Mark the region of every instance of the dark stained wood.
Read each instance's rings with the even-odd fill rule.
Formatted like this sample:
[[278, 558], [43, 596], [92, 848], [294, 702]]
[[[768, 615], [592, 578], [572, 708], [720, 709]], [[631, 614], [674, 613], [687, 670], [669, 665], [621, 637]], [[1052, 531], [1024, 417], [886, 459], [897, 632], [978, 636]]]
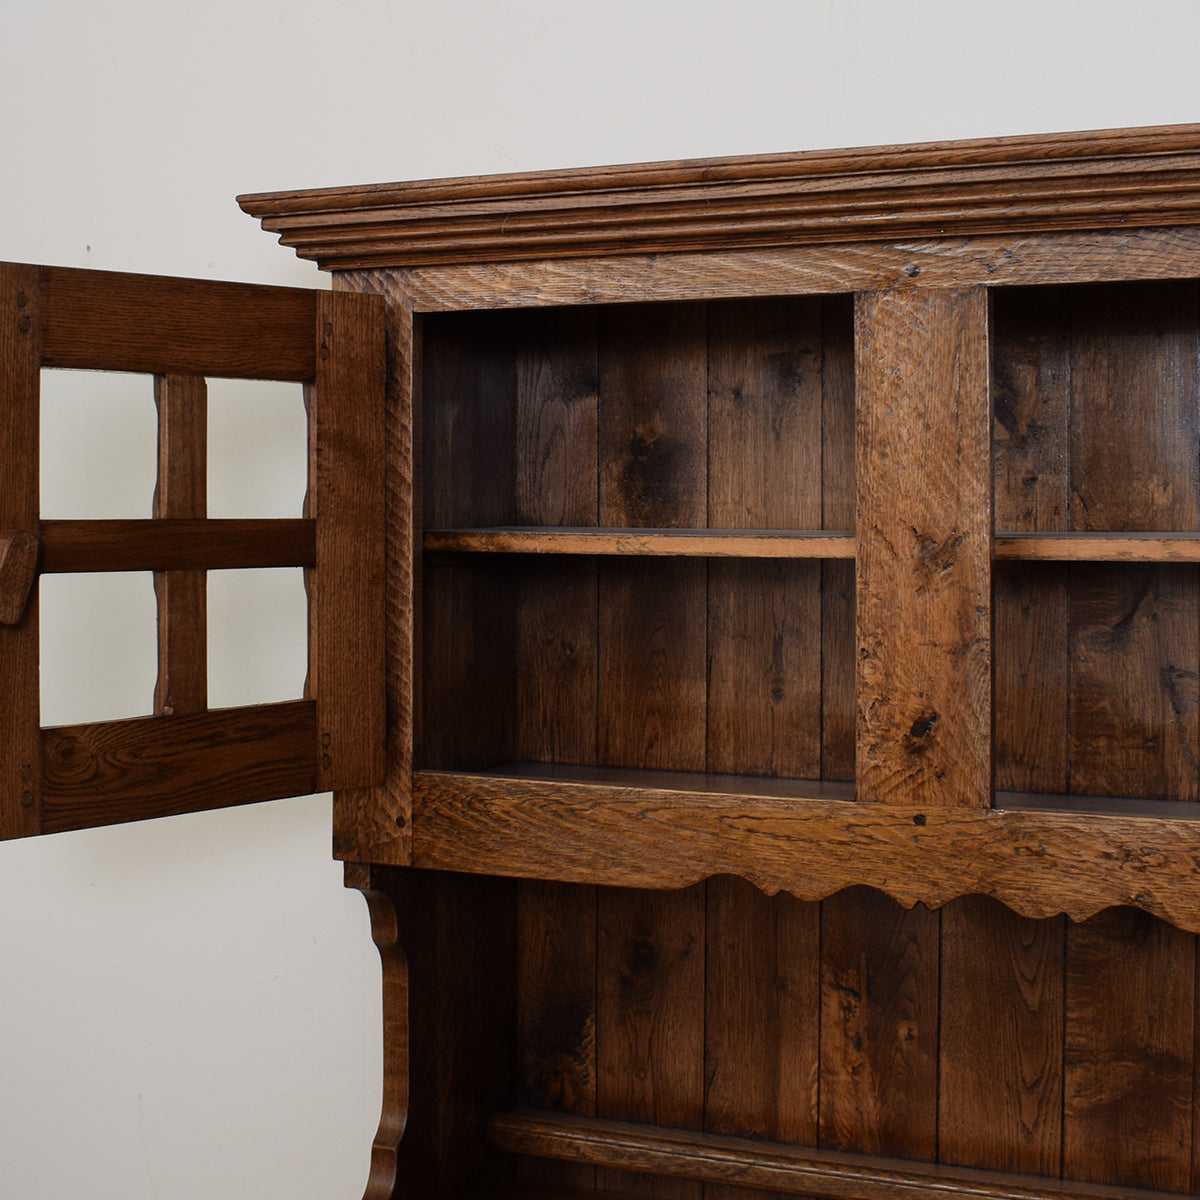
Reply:
[[[41, 329], [39, 282], [36, 268], [0, 263], [0, 530], [8, 537], [26, 536], [36, 531], [39, 507], [39, 372]], [[6, 568], [4, 620], [0, 620], [0, 754], [0, 839], [29, 835], [39, 832], [41, 754], [40, 750], [39, 635], [36, 592], [22, 586], [28, 570]], [[22, 556], [20, 539], [14, 548], [18, 561]], [[5, 558], [15, 552], [11, 542]]]
[[931, 1161], [937, 1158], [939, 917], [920, 904], [905, 912], [887, 896], [856, 887], [832, 897], [822, 905], [820, 1132], [822, 1146]]
[[515, 553], [636, 556], [676, 556], [801, 559], [854, 557], [853, 534], [812, 530], [708, 530], [576, 529], [517, 528], [438, 530], [426, 532], [423, 540], [425, 551], [459, 553]]
[[648, 164], [242, 196], [238, 203], [301, 253], [328, 268], [481, 262], [743, 247], [987, 234], [1200, 223], [1200, 127], [1194, 125], [891, 147]]
[[313, 521], [305, 519], [170, 519], [134, 520], [60, 520], [41, 522], [41, 570], [43, 574], [112, 571], [233, 569], [308, 566], [316, 562], [316, 533]]
[[1200, 854], [1200, 829], [1195, 821], [1113, 813], [1100, 823], [1087, 814], [1034, 808], [982, 809], [901, 806], [876, 810], [854, 805], [843, 784], [667, 774], [661, 784], [651, 772], [610, 772], [608, 782], [587, 778], [588, 768], [562, 768], [549, 778], [535, 778], [531, 767], [516, 774], [485, 775], [419, 772], [414, 782], [414, 861], [421, 865], [622, 886], [681, 887], [721, 872], [741, 875], [771, 894], [784, 889], [806, 900], [819, 899], [858, 882], [885, 891], [902, 904], [940, 905], [962, 894], [988, 893], [1025, 917], [1045, 917], [1064, 913], [1079, 921], [1112, 904], [1135, 904], [1183, 928], [1200, 931], [1200, 891], [1195, 884], [1193, 855]]
[[600, 326], [600, 381], [601, 405], [598, 447], [600, 464], [599, 525], [655, 528], [702, 528], [707, 525], [706, 488], [706, 310], [700, 305], [651, 306], [629, 305], [602, 311]]
[[858, 418], [856, 465], [857, 488], [858, 722], [857, 780], [860, 800], [981, 807], [990, 802], [990, 669], [991, 451], [988, 407], [987, 298], [982, 289], [860, 295], [856, 312]]
[[19, 623], [24, 613], [37, 572], [37, 564], [39, 547], [36, 535], [27, 531], [15, 530], [0, 533], [0, 624], [15, 625]]
[[946, 1163], [1056, 1177], [1061, 1173], [1064, 931], [1062, 919], [1035, 921], [1022, 918], [985, 896], [954, 900], [942, 910], [939, 1141], [939, 1160]]
[[1178, 227], [1074, 233], [1031, 233], [1006, 237], [930, 238], [897, 242], [836, 242], [815, 247], [727, 250], [659, 255], [618, 253], [600, 258], [396, 268], [386, 273], [402, 279], [417, 312], [652, 301], [683, 301], [955, 286], [1025, 286], [1189, 277], [1200, 273], [1200, 229]]
[[[586, 309], [527, 314], [514, 323], [516, 453], [514, 471], [514, 517], [554, 538], [564, 526], [574, 527], [589, 541], [598, 515], [598, 407], [599, 375], [596, 311]], [[517, 572], [517, 745], [521, 759], [595, 764], [597, 752], [598, 590], [596, 562], [586, 561], [525, 563]]]
[[315, 716], [312, 702], [300, 701], [167, 717], [154, 717], [45, 729], [42, 734], [43, 807], [42, 831], [49, 833], [209, 809], [314, 792], [316, 788]]
[[372, 868], [358, 864], [346, 864], [345, 886], [361, 890], [368, 907], [372, 939], [380, 956], [382, 983], [383, 1067], [381, 1118], [372, 1144], [369, 1174], [362, 1200], [391, 1200], [397, 1182], [398, 1148], [403, 1138], [410, 1102], [409, 1075], [410, 1043], [408, 961], [399, 944], [399, 920], [392, 897], [382, 885], [372, 886]]
[[[820, 302], [802, 300], [710, 305], [708, 324], [708, 524], [714, 528], [815, 529], [822, 521], [822, 331]], [[712, 561], [708, 571], [708, 770], [721, 773], [818, 777], [820, 773], [821, 647], [819, 567]]]
[[[518, 885], [516, 975], [518, 1003], [517, 1049], [521, 1070], [521, 1100], [527, 1107], [595, 1116], [596, 1104], [597, 900], [595, 888], [528, 880]], [[574, 1167], [539, 1162], [522, 1165], [525, 1181], [590, 1189], [596, 1180], [591, 1166]]]
[[[599, 1116], [702, 1129], [705, 1099], [704, 996], [704, 886], [663, 893], [627, 890], [604, 890], [600, 896], [598, 936], [597, 1061], [596, 1111]], [[597, 1172], [598, 1188], [634, 1191], [657, 1198], [700, 1200], [700, 1185], [664, 1179], [639, 1185], [619, 1173]]]
[[762, 1138], [804, 1145], [817, 1144], [820, 1001], [819, 943], [820, 929], [819, 905], [801, 903], [789, 896], [767, 897], [745, 881], [722, 876], [707, 883], [705, 1129], [711, 1133]]
[[1111, 569], [1090, 566], [1073, 568], [1071, 579], [1070, 779], [1072, 792], [1194, 801], [1200, 798], [1200, 594], [1196, 566], [1166, 566]]
[[[836, 296], [823, 301], [822, 440], [822, 525], [825, 530], [850, 529], [855, 524], [855, 390], [853, 309], [852, 296]], [[855, 771], [855, 698], [856, 652], [855, 565], [849, 562], [826, 562], [822, 564], [821, 620], [822, 624], [822, 779], [853, 780]]]
[[44, 266], [41, 270], [44, 331], [42, 366], [170, 374], [204, 374], [225, 377], [302, 381], [313, 378], [317, 365], [312, 331], [318, 291]]
[[1067, 1177], [1185, 1192], [1190, 1187], [1193, 1086], [1193, 1033], [1195, 981], [1195, 937], [1127, 908], [1101, 914], [1071, 931], [1067, 946], [1063, 1172]]
[[316, 520], [316, 568], [310, 584], [309, 685], [317, 706], [319, 786], [323, 790], [358, 788], [381, 783], [385, 772], [384, 543], [384, 433], [383, 408], [385, 361], [383, 303], [378, 297], [338, 293], [318, 297], [315, 332], [319, 348], [315, 388], [309, 404], [311, 466], [308, 505]]
[[334, 291], [364, 291], [384, 296], [387, 358], [387, 375], [383, 405], [384, 436], [385, 638], [386, 689], [385, 776], [378, 788], [343, 790], [334, 796], [334, 855], [344, 858], [366, 857], [404, 865], [411, 857], [411, 790], [418, 677], [415, 670], [414, 613], [418, 597], [415, 510], [420, 502], [414, 488], [414, 450], [419, 441], [414, 412], [414, 385], [419, 372], [411, 305], [405, 293], [388, 276], [365, 272], [352, 276], [342, 273], [334, 276]]
[[896, 1159], [794, 1147], [782, 1144], [621, 1122], [515, 1111], [495, 1117], [488, 1126], [492, 1144], [505, 1150], [603, 1166], [625, 1166], [685, 1179], [770, 1189], [778, 1193], [824, 1200], [927, 1200], [932, 1196], [953, 1196], [973, 1200], [1167, 1200], [1171, 1193], [1124, 1187], [1117, 1188], [954, 1167], [907, 1163]]
[[[491, 1115], [515, 1104], [517, 1089], [515, 1046], [517, 996], [513, 970], [516, 953], [516, 884], [511, 880], [371, 867], [371, 886], [386, 893], [398, 917], [397, 948], [406, 961], [407, 1009], [410, 1034], [403, 1042], [410, 1091], [397, 1153], [397, 1175], [403, 1189], [413, 1196], [446, 1197], [494, 1194], [512, 1178], [512, 1161], [488, 1149], [485, 1126]], [[394, 1194], [380, 1187], [379, 1200]]]
[[[207, 386], [202, 376], [156, 376], [155, 399], [158, 415], [158, 469], [153, 513], [156, 518], [204, 519], [207, 515]], [[158, 666], [154, 702], [155, 712], [161, 715], [201, 711], [207, 709], [207, 578], [205, 573], [172, 571], [155, 573], [158, 620]]]

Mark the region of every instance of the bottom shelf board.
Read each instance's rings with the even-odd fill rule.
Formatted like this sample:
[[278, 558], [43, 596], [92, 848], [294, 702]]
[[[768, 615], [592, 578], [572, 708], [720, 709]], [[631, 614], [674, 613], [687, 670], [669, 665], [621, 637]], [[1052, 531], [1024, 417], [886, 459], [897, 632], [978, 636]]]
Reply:
[[818, 900], [855, 884], [877, 888], [908, 908], [919, 902], [935, 908], [963, 894], [989, 894], [1024, 916], [1041, 918], [1063, 913], [1078, 921], [1114, 905], [1133, 905], [1191, 931], [1200, 931], [1200, 828], [1193, 807], [1145, 800], [1135, 816], [1126, 805], [1115, 812], [1077, 811], [1065, 797], [998, 796], [1003, 807], [988, 809], [855, 802], [850, 784], [598, 768], [517, 764], [484, 773], [420, 770], [413, 775], [413, 866], [427, 868], [626, 887], [681, 888], [719, 874], [741, 875], [769, 894], [787, 891], [804, 900]]
[[[489, 1138], [495, 1148], [514, 1154], [716, 1184], [748, 1187], [825, 1200], [921, 1200], [933, 1196], [967, 1198], [971, 1200], [1152, 1200], [1167, 1200], [1168, 1193], [877, 1157], [557, 1113], [517, 1112], [494, 1117], [489, 1126]], [[510, 1193], [545, 1200], [559, 1193], [530, 1192]]]

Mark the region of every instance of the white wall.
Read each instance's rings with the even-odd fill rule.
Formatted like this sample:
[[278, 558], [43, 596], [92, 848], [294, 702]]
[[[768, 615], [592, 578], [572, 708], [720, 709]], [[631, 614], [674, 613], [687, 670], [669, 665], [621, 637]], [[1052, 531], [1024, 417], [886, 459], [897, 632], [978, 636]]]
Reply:
[[[0, 26], [0, 259], [323, 286], [316, 270], [277, 246], [233, 205], [238, 192], [585, 164], [1200, 120], [1199, 6], [1187, 2], [890, 0], [536, 1], [326, 0], [10, 0]], [[329, 853], [329, 800], [317, 797], [0, 846], [0, 1198], [339, 1200], [360, 1195], [379, 1100], [378, 968], [358, 894], [344, 892]], [[144, 658], [123, 593], [64, 621], [63, 639], [110, 654], [91, 663], [48, 652], [45, 689], [61, 710], [148, 702], [136, 677], [122, 692], [111, 671]], [[145, 397], [123, 396], [73, 451], [76, 467], [111, 456], [109, 477], [86, 485], [96, 503], [146, 505]], [[279, 645], [250, 662], [244, 648], [264, 645], [252, 629], [237, 643], [218, 610], [214, 630], [225, 646], [223, 687], [254, 693], [295, 687], [296, 654]], [[292, 503], [287, 464], [249, 483], [250, 500], [225, 483], [231, 505]], [[229, 432], [260, 464], [273, 452], [275, 419], [264, 409], [257, 426]], [[74, 467], [47, 481], [47, 505], [85, 504]], [[56, 420], [69, 430], [89, 412], [83, 401], [64, 398]], [[293, 601], [261, 593], [257, 608], [269, 617]], [[106, 616], [111, 633], [90, 632]]]

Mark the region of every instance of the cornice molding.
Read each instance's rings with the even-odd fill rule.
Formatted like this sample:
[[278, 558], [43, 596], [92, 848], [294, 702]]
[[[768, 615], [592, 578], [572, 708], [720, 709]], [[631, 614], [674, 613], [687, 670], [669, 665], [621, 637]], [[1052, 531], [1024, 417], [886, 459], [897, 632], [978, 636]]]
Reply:
[[438, 265], [883, 240], [1200, 224], [1200, 125], [1171, 126], [591, 168], [243, 195], [237, 202], [286, 245], [327, 269]]

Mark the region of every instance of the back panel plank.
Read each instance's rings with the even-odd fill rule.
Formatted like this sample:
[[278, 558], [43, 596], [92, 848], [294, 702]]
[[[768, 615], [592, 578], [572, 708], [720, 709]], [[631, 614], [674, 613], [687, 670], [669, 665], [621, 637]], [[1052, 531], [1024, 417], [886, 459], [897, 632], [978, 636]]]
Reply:
[[977, 806], [990, 804], [991, 753], [990, 670], [991, 449], [988, 404], [988, 300], [984, 290], [896, 292], [860, 295], [856, 312], [857, 359], [858, 597], [858, 795], [863, 800]]
[[942, 909], [939, 1161], [965, 1166], [1057, 1177], [1061, 1170], [1064, 928], [1062, 918], [1038, 921], [1022, 918], [987, 897], [975, 896], [953, 902]]
[[43, 733], [43, 833], [78, 829], [310, 793], [316, 789], [316, 746], [314, 705], [309, 700], [288, 703], [46, 729]]
[[[597, 1015], [597, 1115], [701, 1130], [704, 1122], [704, 885], [667, 893], [605, 889], [601, 891], [598, 952], [599, 984]], [[702, 1185], [687, 1180], [641, 1179], [605, 1170], [597, 1172], [597, 1187], [668, 1200], [699, 1200]]]
[[315, 376], [317, 361], [313, 332], [318, 291], [51, 267], [41, 267], [45, 325], [43, 357], [44, 366], [151, 373], [194, 374], [241, 378], [305, 381]]
[[854, 887], [831, 897], [822, 904], [822, 933], [820, 1123], [821, 1144], [828, 1148], [934, 1161], [937, 1154], [939, 916], [920, 905], [906, 911], [882, 893]]
[[[783, 894], [770, 899], [744, 880], [720, 876], [707, 882], [705, 1072], [705, 1129], [712, 1133], [760, 1138], [803, 1145], [817, 1145], [820, 1000], [820, 906]], [[746, 1197], [743, 1191], [708, 1185], [706, 1200]]]
[[[39, 429], [40, 301], [37, 268], [0, 263], [0, 452], [0, 534], [36, 535], [39, 509]], [[23, 612], [18, 622], [0, 624], [0, 754], [0, 839], [30, 835], [39, 832], [40, 770], [39, 630], [36, 585], [22, 605]]]
[[1063, 1170], [1066, 1177], [1185, 1192], [1190, 1184], [1193, 1089], [1192, 1074], [1195, 960], [1195, 937], [1131, 909], [1113, 909], [1073, 928], [1067, 944]]

